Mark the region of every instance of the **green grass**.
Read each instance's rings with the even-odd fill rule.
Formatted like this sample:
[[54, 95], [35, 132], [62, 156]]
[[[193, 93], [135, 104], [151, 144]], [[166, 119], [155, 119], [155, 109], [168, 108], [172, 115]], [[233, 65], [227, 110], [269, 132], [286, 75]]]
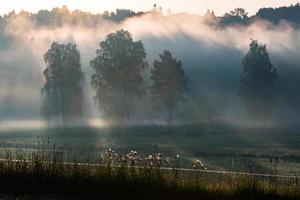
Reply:
[[[15, 151], [7, 150], [1, 152], [0, 171], [0, 193], [10, 196], [18, 196], [19, 200], [29, 195], [33, 198], [40, 198], [40, 199], [52, 197], [62, 199], [107, 199], [185, 199], [286, 199], [300, 199], [300, 188], [297, 182], [290, 184], [283, 184], [274, 179], [263, 180], [259, 180], [246, 176], [220, 175], [208, 174], [197, 172], [183, 172], [179, 171], [180, 163], [182, 158], [177, 156], [173, 156], [169, 158], [154, 154], [150, 157], [131, 151], [126, 154], [118, 154], [111, 149], [108, 149], [103, 152], [98, 152], [97, 160], [84, 156], [82, 159], [78, 153], [69, 149], [69, 145], [61, 145], [53, 144], [50, 140], [46, 139], [41, 141], [29, 151], [18, 147]], [[163, 167], [170, 167], [174, 170], [163, 170]], [[81, 165], [79, 160], [83, 161], [87, 164]], [[69, 159], [72, 163], [63, 163]], [[100, 165], [93, 165], [90, 163], [97, 163]]]
[[[247, 129], [238, 130], [227, 127], [182, 126], [173, 128], [173, 134], [169, 135], [166, 128], [157, 126], [143, 126], [141, 127], [131, 127], [112, 131], [106, 128], [99, 129], [87, 128], [78, 128], [59, 130], [46, 130], [4, 131], [0, 132], [0, 148], [9, 148], [13, 150], [17, 145], [28, 148], [43, 136], [44, 138], [50, 137], [53, 142], [70, 144], [74, 148], [90, 155], [100, 150], [110, 147], [124, 153], [133, 149], [144, 154], [156, 153], [160, 152], [164, 155], [173, 155], [178, 153], [185, 156], [181, 164], [185, 167], [191, 167], [191, 161], [194, 159], [201, 159], [209, 169], [229, 170], [249, 172], [251, 170], [260, 173], [273, 173], [295, 175], [300, 175], [300, 133], [290, 130], [268, 129], [259, 129], [255, 130]], [[269, 159], [279, 156], [279, 162], [275, 168], [274, 162], [270, 165]], [[248, 166], [247, 162], [254, 162], [254, 167]]]

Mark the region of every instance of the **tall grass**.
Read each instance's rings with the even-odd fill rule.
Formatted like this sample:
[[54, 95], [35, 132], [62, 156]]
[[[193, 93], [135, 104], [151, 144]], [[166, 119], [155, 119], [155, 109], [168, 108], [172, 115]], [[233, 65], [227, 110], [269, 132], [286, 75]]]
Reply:
[[[19, 148], [14, 151], [10, 151], [6, 150], [1, 152], [0, 169], [0, 192], [5, 193], [20, 193], [22, 194], [39, 192], [41, 194], [56, 194], [64, 197], [70, 195], [85, 198], [97, 198], [103, 197], [129, 199], [135, 198], [138, 199], [173, 199], [190, 199], [194, 198], [207, 199], [300, 199], [300, 189], [297, 182], [282, 184], [275, 180], [261, 181], [250, 176], [236, 176], [228, 174], [224, 175], [220, 174], [209, 174], [199, 170], [189, 171], [180, 171], [181, 159], [180, 155], [175, 155], [172, 157], [164, 157], [160, 153], [144, 156], [135, 151], [131, 151], [124, 155], [119, 154], [110, 148], [98, 153], [97, 160], [87, 155], [83, 157], [67, 145], [61, 145], [53, 144], [48, 140], [40, 142], [30, 150]], [[194, 169], [202, 169], [204, 164], [196, 160], [193, 164]]]

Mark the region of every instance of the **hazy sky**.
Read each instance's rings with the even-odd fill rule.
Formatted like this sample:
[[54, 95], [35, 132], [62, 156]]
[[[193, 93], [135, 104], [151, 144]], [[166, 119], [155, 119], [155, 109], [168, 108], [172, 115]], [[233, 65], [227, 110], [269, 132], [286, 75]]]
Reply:
[[22, 9], [29, 11], [35, 12], [41, 9], [51, 9], [54, 7], [60, 7], [63, 5], [67, 5], [70, 10], [78, 9], [95, 13], [96, 12], [102, 12], [105, 10], [113, 11], [117, 8], [128, 8], [137, 11], [145, 11], [151, 9], [155, 3], [163, 8], [163, 10], [171, 9], [172, 12], [186, 12], [202, 14], [208, 9], [213, 9], [217, 15], [222, 15], [227, 12], [237, 7], [242, 7], [246, 9], [250, 14], [254, 14], [259, 8], [264, 7], [276, 7], [288, 5], [297, 3], [300, 0], [0, 0], [0, 14], [6, 13], [9, 11], [14, 10], [18, 12]]

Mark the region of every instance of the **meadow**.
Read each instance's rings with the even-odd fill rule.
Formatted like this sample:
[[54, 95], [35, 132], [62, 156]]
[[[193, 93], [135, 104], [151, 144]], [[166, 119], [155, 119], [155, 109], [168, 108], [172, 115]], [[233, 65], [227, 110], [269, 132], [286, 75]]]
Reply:
[[[261, 129], [254, 130], [243, 129], [239, 130], [226, 127], [215, 127], [179, 126], [175, 127], [170, 135], [166, 127], [158, 126], [142, 127], [130, 127], [119, 129], [73, 127], [75, 128], [51, 129], [3, 130], [0, 134], [1, 158], [0, 165], [1, 187], [0, 194], [1, 198], [35, 199], [55, 199], [59, 198], [70, 199], [94, 199], [100, 196], [105, 199], [142, 199], [180, 199], [184, 198], [191, 199], [197, 198], [206, 199], [300, 199], [299, 180], [300, 159], [299, 134], [290, 130], [278, 130]], [[263, 177], [244, 174], [209, 173], [214, 170], [254, 173], [264, 173], [275, 175], [274, 177]], [[287, 175], [296, 177], [292, 179], [279, 177], [276, 175]], [[204, 167], [194, 162], [199, 159], [203, 163]]]
[[0, 132], [0, 147], [4, 149], [13, 149], [18, 148], [29, 149], [37, 144], [47, 140], [58, 145], [63, 144], [67, 145], [71, 149], [76, 149], [78, 155], [86, 156], [87, 153], [90, 158], [97, 158], [97, 153], [106, 149], [111, 148], [123, 154], [131, 150], [138, 151], [140, 154], [147, 155], [155, 153], [160, 153], [164, 156], [170, 156], [178, 154], [184, 158], [181, 163], [182, 167], [191, 168], [191, 164], [194, 159], [200, 159], [208, 169], [263, 173], [274, 173], [284, 175], [300, 175], [300, 136], [297, 131], [282, 129], [235, 129], [228, 127], [178, 126], [173, 128], [173, 133], [169, 134], [166, 128], [161, 126], [136, 126], [113, 130], [106, 128], [70, 128], [62, 129], [8, 130]]

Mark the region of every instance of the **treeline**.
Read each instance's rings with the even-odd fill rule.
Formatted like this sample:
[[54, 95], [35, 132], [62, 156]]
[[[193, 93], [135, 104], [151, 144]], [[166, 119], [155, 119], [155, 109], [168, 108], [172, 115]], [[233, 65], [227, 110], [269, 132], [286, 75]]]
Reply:
[[[299, 27], [300, 21], [300, 5], [298, 2], [297, 4], [288, 6], [289, 7], [269, 8], [261, 8], [255, 15], [251, 16], [249, 16], [249, 15], [245, 9], [241, 8], [237, 8], [230, 12], [221, 17], [219, 17], [219, 23], [222, 25], [248, 25], [258, 20], [266, 20], [270, 22], [275, 25], [276, 25], [283, 21], [286, 21], [297, 27]], [[208, 12], [208, 14], [213, 14], [210, 12]]]
[[[90, 80], [91, 86], [95, 92], [93, 98], [99, 109], [109, 124], [113, 126], [118, 125], [123, 125], [127, 119], [131, 117], [135, 110], [136, 104], [149, 94], [149, 97], [153, 110], [165, 114], [170, 133], [176, 108], [186, 101], [186, 95], [188, 92], [188, 78], [185, 73], [183, 62], [173, 57], [171, 52], [167, 50], [163, 51], [151, 65], [146, 60], [146, 53], [142, 41], [134, 41], [131, 34], [128, 31], [120, 30], [107, 35], [105, 40], [99, 43], [99, 47], [96, 51], [96, 56], [89, 62], [94, 74], [90, 77], [86, 77], [81, 68], [80, 58], [80, 54], [75, 44], [59, 44], [54, 42], [44, 56], [46, 67], [43, 73], [46, 81], [42, 89], [42, 95], [44, 100], [43, 109], [43, 114], [50, 120], [59, 120], [64, 124], [71, 120], [81, 118], [84, 111], [83, 106], [83, 89], [84, 79]], [[238, 93], [244, 103], [250, 117], [256, 120], [266, 120], [271, 114], [276, 98], [276, 83], [279, 76], [276, 70], [272, 65], [265, 45], [260, 44], [253, 39], [250, 44], [250, 49], [242, 61], [243, 69], [240, 85]], [[152, 82], [150, 88], [145, 87], [142, 73], [150, 66], [150, 78]], [[146, 92], [147, 88], [151, 91]]]
[[36, 13], [31, 13], [26, 11], [22, 11], [19, 13], [12, 11], [7, 14], [0, 16], [0, 27], [4, 28], [3, 27], [12, 20], [17, 17], [25, 17], [31, 20], [35, 25], [40, 26], [51, 26], [58, 27], [67, 24], [72, 25], [91, 26], [95, 26], [100, 24], [104, 21], [109, 21], [118, 23], [126, 19], [131, 17], [143, 15], [145, 12], [135, 12], [131, 10], [125, 9], [118, 9], [114, 12], [110, 12], [106, 11], [100, 14], [100, 13], [93, 14], [89, 12], [80, 11], [78, 9], [71, 12], [66, 6], [60, 7], [62, 8], [57, 7], [52, 9], [51, 11], [47, 10], [41, 10]]
[[[119, 23], [131, 17], [140, 16], [149, 13], [154, 12], [158, 14], [162, 14], [162, 9], [157, 9], [156, 4], [152, 9], [151, 8], [146, 12], [135, 12], [131, 10], [125, 9], [118, 9], [114, 12], [110, 12], [106, 11], [102, 13], [93, 14], [89, 12], [84, 12], [79, 10], [71, 11], [66, 6], [54, 8], [51, 10], [41, 10], [36, 13], [31, 13], [26, 11], [22, 11], [18, 14], [14, 11], [12, 11], [7, 14], [0, 16], [0, 32], [8, 22], [18, 16], [25, 17], [32, 20], [37, 26], [61, 26], [65, 24], [73, 25], [92, 26], [96, 26], [104, 22], [112, 22]], [[216, 23], [223, 26], [236, 24], [241, 25], [246, 25], [251, 23], [257, 20], [262, 19], [267, 20], [274, 24], [278, 24], [280, 21], [284, 20], [296, 25], [299, 25], [300, 21], [300, 4], [298, 3], [287, 7], [271, 8], [261, 8], [254, 16], [249, 16], [247, 12], [242, 8], [237, 8], [230, 12], [226, 13], [222, 16], [215, 16], [214, 11], [209, 11], [202, 17], [206, 17], [209, 15], [216, 20]], [[172, 13], [168, 11], [167, 15], [172, 15]]]
[[[19, 13], [12, 11], [2, 16], [0, 14], [0, 40], [1, 44], [0, 49], [6, 47], [14, 38], [5, 31], [6, 27], [17, 18], [24, 18], [30, 20], [36, 27], [47, 27], [51, 28], [56, 27], [60, 27], [65, 25], [89, 27], [101, 26], [105, 23], [120, 23], [128, 18], [140, 16], [151, 13], [154, 14], [162, 15], [163, 11], [161, 9], [157, 9], [155, 4], [155, 7], [146, 12], [136, 12], [126, 9], [118, 9], [114, 12], [106, 12], [93, 14], [89, 12], [85, 12], [78, 10], [70, 11], [66, 6], [54, 8], [51, 11], [47, 10], [41, 10], [36, 13], [31, 13], [26, 11], [22, 11]], [[258, 20], [267, 20], [275, 25], [284, 20], [299, 28], [300, 18], [300, 3], [288, 7], [272, 8], [262, 8], [254, 16], [249, 16], [247, 12], [242, 8], [237, 8], [221, 16], [215, 16], [214, 12], [209, 10], [205, 15], [199, 17], [203, 18], [206, 24], [221, 28], [226, 26], [239, 25], [239, 26], [248, 25]], [[167, 15], [175, 15], [177, 14], [167, 13]]]
[[298, 2], [297, 4], [288, 6], [289, 7], [270, 8], [262, 8], [256, 13], [256, 17], [267, 20], [275, 24], [277, 24], [281, 21], [284, 20], [298, 25], [299, 27], [300, 21], [300, 5]]

